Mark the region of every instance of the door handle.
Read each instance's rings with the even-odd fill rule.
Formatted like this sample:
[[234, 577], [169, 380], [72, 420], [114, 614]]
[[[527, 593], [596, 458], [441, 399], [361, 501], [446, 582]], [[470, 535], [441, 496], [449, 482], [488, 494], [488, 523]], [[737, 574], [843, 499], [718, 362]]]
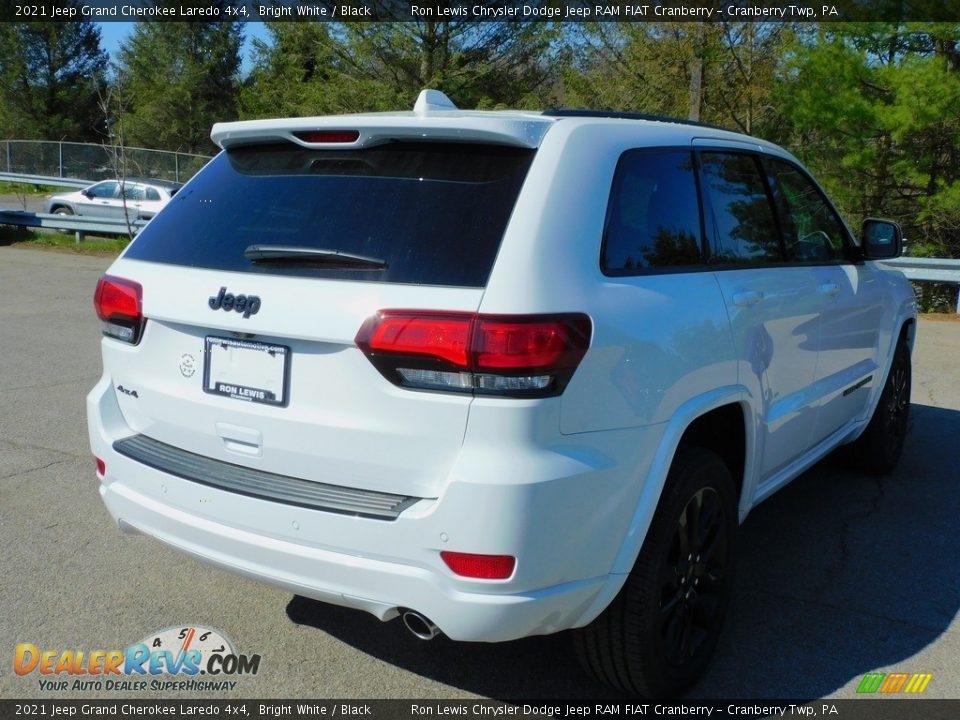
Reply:
[[820, 293], [825, 295], [832, 296], [838, 293], [840, 289], [838, 284], [834, 282], [827, 282], [820, 285], [818, 289]]
[[750, 291], [738, 292], [733, 295], [733, 302], [736, 306], [745, 307], [753, 305], [760, 301], [763, 297], [763, 293], [758, 291], [754, 291]]

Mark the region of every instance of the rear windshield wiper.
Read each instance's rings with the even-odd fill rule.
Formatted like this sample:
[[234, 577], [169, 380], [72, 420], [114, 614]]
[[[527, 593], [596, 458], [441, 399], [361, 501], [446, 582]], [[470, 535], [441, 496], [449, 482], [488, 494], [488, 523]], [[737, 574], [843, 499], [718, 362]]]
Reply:
[[355, 268], [376, 270], [388, 268], [387, 262], [382, 259], [336, 250], [298, 246], [272, 245], [250, 245], [244, 252], [245, 257], [255, 264], [278, 264], [315, 265], [330, 268], [338, 268], [351, 269]]

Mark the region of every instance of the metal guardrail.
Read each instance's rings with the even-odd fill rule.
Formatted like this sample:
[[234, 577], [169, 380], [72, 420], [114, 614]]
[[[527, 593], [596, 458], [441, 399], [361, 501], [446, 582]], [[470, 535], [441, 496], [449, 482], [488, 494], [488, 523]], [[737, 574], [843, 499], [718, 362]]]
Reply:
[[91, 233], [113, 235], [125, 235], [131, 227], [136, 234], [145, 225], [147, 221], [139, 219], [128, 222], [122, 218], [87, 217], [83, 216], [37, 213], [22, 211], [0, 211], [0, 225], [15, 225], [25, 227], [43, 228], [68, 231], [74, 231], [76, 235], [76, 243], [80, 242], [85, 234]]
[[960, 283], [960, 259], [899, 257], [880, 262], [902, 271], [907, 278], [912, 280], [951, 283]]
[[[884, 264], [899, 270], [911, 281], [924, 282], [952, 283], [960, 285], [960, 259], [899, 257], [881, 261]], [[957, 311], [960, 315], [960, 290], [958, 290], [957, 305]]]
[[81, 189], [93, 184], [96, 181], [71, 178], [66, 178], [50, 176], [22, 174], [18, 173], [0, 172], [0, 182], [7, 182], [56, 187], [77, 188]]

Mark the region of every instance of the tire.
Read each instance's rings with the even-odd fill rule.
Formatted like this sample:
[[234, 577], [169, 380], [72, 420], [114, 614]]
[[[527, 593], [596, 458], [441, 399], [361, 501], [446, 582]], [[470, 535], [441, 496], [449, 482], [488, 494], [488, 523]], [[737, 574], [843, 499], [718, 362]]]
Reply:
[[[52, 211], [52, 214], [56, 215], [65, 216], [73, 216], [74, 214], [71, 208], [64, 206], [59, 206]], [[56, 231], [62, 234], [70, 234], [74, 231], [61, 229], [61, 230]]]
[[[696, 447], [681, 447], [674, 459], [663, 494], [635, 564], [618, 596], [590, 625], [574, 631], [574, 643], [578, 658], [587, 672], [604, 683], [625, 692], [648, 697], [664, 698], [676, 696], [697, 681], [707, 666], [718, 641], [729, 602], [732, 565], [738, 521], [734, 484], [727, 466], [715, 453]], [[690, 538], [687, 529], [696, 521], [696, 538]]]
[[903, 448], [909, 422], [910, 399], [912, 374], [910, 350], [905, 339], [901, 338], [897, 344], [891, 366], [884, 384], [878, 404], [865, 431], [849, 448], [848, 456], [855, 467], [870, 474], [883, 475], [890, 473], [898, 464]]

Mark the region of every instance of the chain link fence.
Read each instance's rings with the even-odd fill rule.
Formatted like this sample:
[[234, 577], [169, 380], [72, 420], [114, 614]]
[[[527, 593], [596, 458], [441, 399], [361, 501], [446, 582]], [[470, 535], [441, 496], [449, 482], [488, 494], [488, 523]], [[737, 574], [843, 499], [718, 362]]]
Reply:
[[[93, 181], [117, 177], [120, 148], [116, 146], [68, 142], [17, 140], [0, 141], [0, 167], [5, 168], [5, 172], [63, 178], [74, 178]], [[185, 183], [193, 175], [211, 158], [202, 155], [127, 147], [122, 149], [125, 159], [125, 177], [153, 178]]]

